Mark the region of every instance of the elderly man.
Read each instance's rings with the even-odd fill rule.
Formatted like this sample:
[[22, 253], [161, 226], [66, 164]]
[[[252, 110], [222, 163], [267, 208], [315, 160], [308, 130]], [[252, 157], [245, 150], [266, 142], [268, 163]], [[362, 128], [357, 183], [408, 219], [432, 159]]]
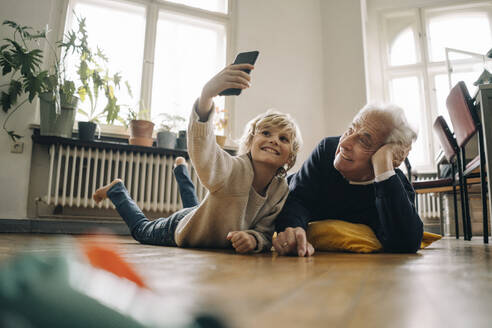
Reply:
[[390, 105], [382, 107], [367, 105], [360, 111], [342, 137], [328, 137], [320, 142], [298, 172], [289, 177], [290, 193], [284, 207], [276, 221], [277, 238], [274, 242], [275, 249], [281, 255], [311, 256], [314, 252], [312, 245], [307, 241], [306, 230], [309, 222], [327, 219], [338, 219], [354, 223], [362, 223], [371, 227], [386, 252], [416, 252], [419, 248], [423, 232], [423, 225], [414, 207], [415, 192], [401, 170], [397, 169], [408, 153], [412, 143], [416, 138], [416, 134], [409, 126], [401, 108]]

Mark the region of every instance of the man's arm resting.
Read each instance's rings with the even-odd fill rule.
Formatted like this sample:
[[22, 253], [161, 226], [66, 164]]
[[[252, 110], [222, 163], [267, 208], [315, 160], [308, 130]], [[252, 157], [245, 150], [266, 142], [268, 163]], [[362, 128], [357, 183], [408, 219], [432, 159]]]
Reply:
[[[413, 203], [414, 197], [411, 187], [407, 181], [402, 181], [401, 172], [386, 180], [375, 183], [376, 193], [376, 207], [379, 218], [380, 227], [376, 233], [386, 252], [403, 252], [414, 253], [420, 248], [423, 232], [423, 225]], [[403, 185], [408, 184], [407, 188]]]

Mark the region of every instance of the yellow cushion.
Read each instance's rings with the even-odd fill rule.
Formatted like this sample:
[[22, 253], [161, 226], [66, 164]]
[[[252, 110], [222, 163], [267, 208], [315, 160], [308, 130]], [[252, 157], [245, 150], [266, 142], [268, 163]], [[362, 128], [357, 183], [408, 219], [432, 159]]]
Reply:
[[420, 248], [425, 248], [427, 247], [434, 242], [441, 239], [442, 237], [441, 235], [427, 232], [423, 232], [423, 237]]
[[[338, 220], [323, 220], [309, 223], [307, 233], [307, 238], [316, 250], [323, 251], [343, 251], [359, 253], [364, 253], [379, 252], [383, 250], [383, 247], [370, 227], [363, 224], [356, 224]], [[433, 242], [442, 238], [440, 235], [424, 232], [421, 248], [427, 247]]]

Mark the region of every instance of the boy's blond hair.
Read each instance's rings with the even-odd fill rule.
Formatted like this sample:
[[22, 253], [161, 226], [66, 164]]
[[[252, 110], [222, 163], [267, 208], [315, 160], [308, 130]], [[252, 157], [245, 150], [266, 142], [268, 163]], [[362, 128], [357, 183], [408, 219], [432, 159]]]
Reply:
[[289, 114], [285, 114], [274, 110], [268, 110], [268, 111], [257, 116], [247, 123], [245, 130], [239, 142], [240, 143], [239, 154], [245, 154], [250, 152], [254, 135], [266, 128], [272, 127], [280, 129], [284, 131], [288, 134], [291, 145], [291, 152], [286, 166], [280, 167], [277, 171], [276, 175], [280, 177], [285, 177], [288, 170], [292, 168], [295, 164], [299, 150], [302, 144], [302, 137], [297, 124]]

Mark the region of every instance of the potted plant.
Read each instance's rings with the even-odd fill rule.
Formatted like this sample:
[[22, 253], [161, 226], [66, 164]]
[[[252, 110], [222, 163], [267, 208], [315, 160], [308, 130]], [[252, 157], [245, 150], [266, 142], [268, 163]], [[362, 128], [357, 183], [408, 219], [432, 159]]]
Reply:
[[76, 109], [79, 99], [74, 95], [75, 89], [72, 82], [66, 81], [65, 87], [67, 91], [64, 91], [62, 87], [51, 89], [51, 87], [46, 91], [41, 93], [39, 96], [40, 100], [40, 134], [43, 135], [58, 136], [68, 138], [72, 138], [72, 132], [75, 119]]
[[227, 118], [225, 109], [221, 109], [217, 106], [215, 106], [215, 114], [214, 125], [216, 136], [216, 141], [219, 146], [224, 147], [227, 138], [225, 135], [225, 131], [227, 124]]
[[186, 150], [187, 148], [187, 131], [185, 130], [179, 130], [178, 133], [178, 137], [176, 141], [176, 148], [182, 150]]
[[162, 117], [157, 134], [157, 146], [161, 148], [168, 148], [170, 149], [175, 148], [177, 136], [175, 131], [179, 128], [177, 127], [186, 121], [182, 116], [176, 115], [172, 115], [167, 113], [163, 113], [158, 115]]
[[[107, 67], [108, 59], [98, 46], [95, 52], [88, 44], [88, 36], [86, 28], [85, 18], [77, 17], [78, 25], [78, 30], [67, 32], [66, 41], [62, 45], [65, 49], [65, 53], [74, 53], [78, 55], [77, 78], [78, 85], [77, 92], [82, 103], [89, 99], [88, 108], [85, 110], [79, 107], [78, 112], [87, 118], [87, 121], [78, 121], [79, 134], [79, 138], [83, 140], [93, 140], [96, 127], [100, 123], [101, 119], [105, 118], [107, 124], [112, 124], [117, 118], [121, 107], [117, 103], [115, 92], [120, 86], [121, 77], [119, 73], [110, 74]], [[98, 107], [101, 93], [105, 96], [106, 104], [103, 111], [98, 111]], [[129, 93], [131, 93], [128, 83], [126, 83]]]
[[[23, 137], [6, 128], [9, 117], [27, 102], [32, 102], [38, 95], [41, 100], [41, 134], [57, 135], [71, 138], [72, 129], [75, 115], [74, 110], [77, 99], [73, 96], [75, 91], [73, 82], [65, 79], [55, 48], [51, 45], [46, 37], [47, 31], [34, 30], [32, 27], [20, 25], [12, 21], [3, 21], [2, 26], [8, 26], [12, 31], [12, 38], [4, 38], [5, 43], [0, 45], [0, 67], [2, 71], [2, 76], [6, 76], [9, 82], [0, 86], [8, 88], [0, 93], [0, 102], [5, 113], [9, 112], [3, 124], [3, 128], [14, 142]], [[43, 57], [39, 41], [45, 41], [55, 56], [55, 63], [49, 71], [40, 69]], [[26, 94], [28, 95], [23, 101], [19, 100]]]
[[153, 143], [152, 133], [153, 134], [154, 123], [150, 121], [150, 114], [148, 108], [147, 110], [141, 101], [140, 103], [140, 110], [138, 111], [130, 107], [127, 119], [124, 123], [128, 127], [129, 133], [129, 144], [134, 145], [151, 147]]

